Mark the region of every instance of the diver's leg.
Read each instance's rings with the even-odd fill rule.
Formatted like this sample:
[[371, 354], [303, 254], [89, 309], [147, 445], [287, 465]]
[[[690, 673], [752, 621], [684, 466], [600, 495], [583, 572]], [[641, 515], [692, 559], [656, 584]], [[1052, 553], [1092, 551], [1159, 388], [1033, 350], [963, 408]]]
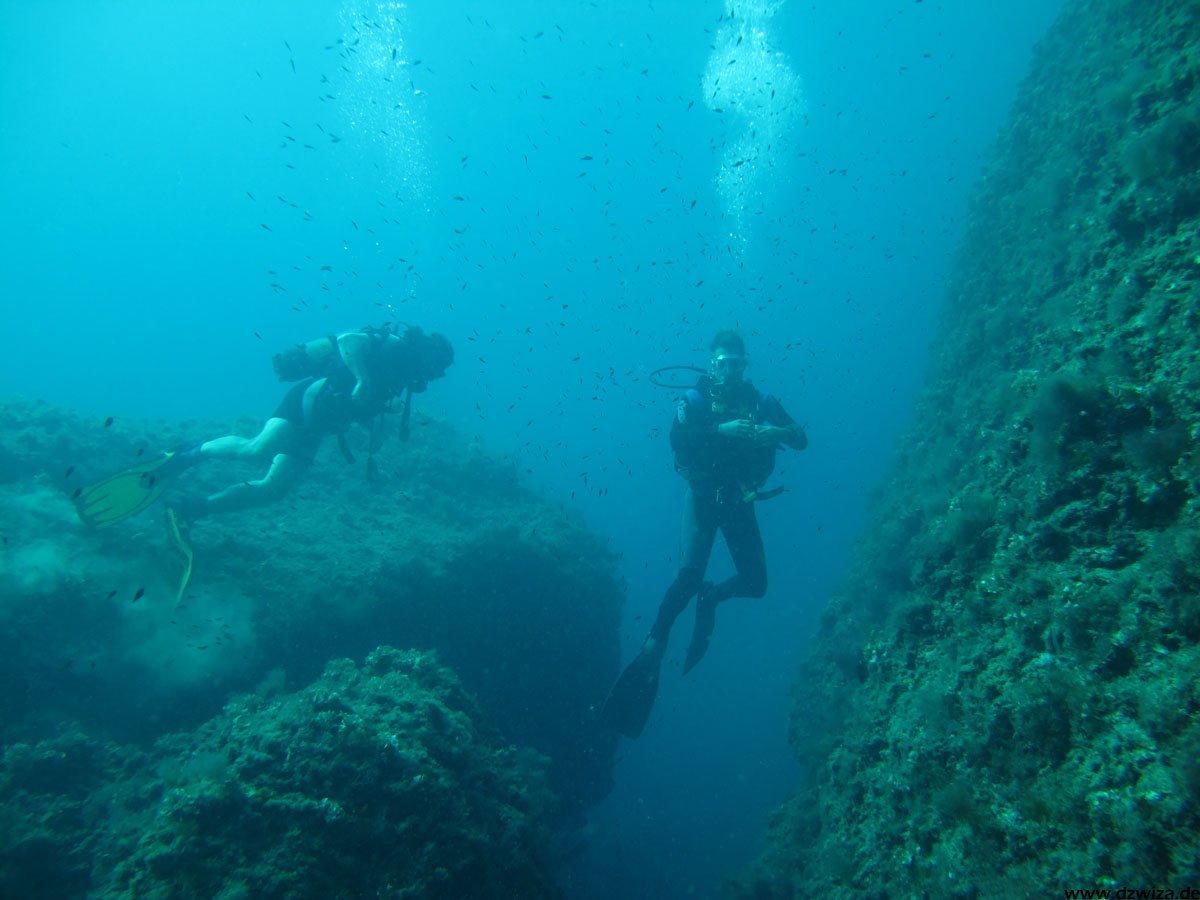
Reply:
[[282, 418], [271, 417], [264, 425], [258, 434], [250, 438], [233, 435], [228, 435], [201, 443], [194, 451], [202, 458], [211, 457], [254, 459], [269, 457], [281, 452], [295, 437], [296, 428], [292, 423]]
[[765, 595], [767, 588], [767, 569], [764, 546], [753, 502], [744, 502], [732, 509], [728, 518], [722, 522], [721, 529], [736, 570], [734, 575], [714, 587], [713, 591], [716, 604], [731, 597], [759, 598]]
[[701, 660], [707, 651], [715, 625], [715, 609], [719, 603], [734, 596], [760, 597], [765, 594], [767, 581], [765, 553], [753, 503], [741, 502], [723, 511], [720, 526], [736, 570], [733, 576], [716, 585], [708, 585], [699, 592], [696, 607], [696, 619], [692, 638], [685, 659], [683, 671], [687, 672]]
[[211, 496], [187, 505], [181, 512], [185, 519], [194, 519], [202, 515], [240, 510], [273, 502], [283, 497], [309, 466], [311, 459], [307, 454], [280, 453], [275, 456], [267, 473], [262, 479], [239, 483]]
[[681, 566], [674, 581], [668, 588], [661, 603], [647, 642], [651, 649], [661, 653], [665, 648], [673, 623], [702, 585], [703, 576], [710, 556], [718, 524], [716, 501], [706, 492], [696, 493], [690, 486], [685, 497], [681, 533]]

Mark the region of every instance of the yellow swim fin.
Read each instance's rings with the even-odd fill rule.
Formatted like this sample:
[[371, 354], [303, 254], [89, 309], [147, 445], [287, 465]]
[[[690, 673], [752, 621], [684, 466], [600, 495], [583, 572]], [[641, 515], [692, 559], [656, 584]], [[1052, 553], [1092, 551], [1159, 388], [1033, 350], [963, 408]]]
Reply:
[[133, 467], [110, 476], [83, 489], [75, 500], [79, 516], [83, 522], [94, 527], [104, 527], [138, 514], [152, 504], [186, 466], [167, 466], [177, 455], [169, 451], [160, 459]]

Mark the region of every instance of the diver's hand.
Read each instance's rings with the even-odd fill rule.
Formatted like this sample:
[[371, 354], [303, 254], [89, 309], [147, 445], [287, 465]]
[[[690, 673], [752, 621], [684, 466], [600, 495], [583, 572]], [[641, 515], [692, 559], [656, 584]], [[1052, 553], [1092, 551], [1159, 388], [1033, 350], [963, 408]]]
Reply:
[[777, 447], [790, 441], [794, 437], [792, 429], [769, 425], [761, 425], [756, 427], [752, 438], [755, 445]]
[[371, 398], [371, 390], [365, 381], [359, 380], [351, 392], [350, 396], [350, 400], [354, 407], [359, 410], [366, 408]]
[[717, 430], [719, 435], [726, 438], [747, 439], [754, 439], [756, 427], [752, 421], [748, 419], [739, 419], [719, 424]]

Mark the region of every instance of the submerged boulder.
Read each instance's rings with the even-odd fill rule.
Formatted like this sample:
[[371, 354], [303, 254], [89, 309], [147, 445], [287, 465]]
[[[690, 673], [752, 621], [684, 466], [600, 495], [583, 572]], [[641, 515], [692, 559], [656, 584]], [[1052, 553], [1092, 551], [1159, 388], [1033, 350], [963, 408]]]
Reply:
[[481, 884], [496, 896], [556, 898], [550, 853], [554, 798], [547, 784], [545, 757], [507, 745], [483, 723], [480, 710], [455, 677], [429, 653], [378, 648], [360, 668], [347, 659], [331, 662], [320, 679], [294, 694], [240, 696], [197, 731], [164, 737], [146, 755], [101, 744], [74, 731], [34, 746], [20, 745], [7, 750], [0, 773], [9, 812], [0, 822], [0, 893], [5, 896], [192, 897], [345, 897], [451, 898], [477, 895]]
[[107, 894], [150, 897], [279, 896], [452, 898], [471, 894], [479, 884], [489, 884], [498, 896], [555, 897], [548, 861], [547, 827], [553, 804], [541, 756], [504, 745], [480, 723], [480, 711], [450, 671], [438, 665], [433, 654], [381, 648], [370, 654], [361, 669], [346, 659], [330, 663], [323, 676], [304, 690], [270, 699], [257, 696], [239, 698], [197, 732], [163, 740], [155, 750], [163, 792], [129, 856], [116, 867]]

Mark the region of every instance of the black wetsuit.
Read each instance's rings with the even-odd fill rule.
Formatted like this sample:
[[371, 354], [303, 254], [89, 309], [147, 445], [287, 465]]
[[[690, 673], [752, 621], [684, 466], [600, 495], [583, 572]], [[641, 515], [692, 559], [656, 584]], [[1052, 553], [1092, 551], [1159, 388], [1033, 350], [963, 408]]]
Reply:
[[306, 378], [293, 385], [281, 400], [272, 417], [283, 419], [296, 427], [289, 453], [311, 461], [325, 436], [342, 432], [352, 423], [369, 424], [376, 416], [385, 411], [395, 394], [391, 391], [384, 391], [379, 399], [367, 408], [355, 409], [349, 398], [357, 382], [356, 378], [344, 364], [340, 364], [329, 374], [324, 376], [325, 384], [321, 387], [310, 409], [305, 409], [305, 397], [308, 391], [320, 378], [315, 376]]
[[701, 588], [717, 531], [721, 530], [737, 573], [709, 589], [706, 599], [713, 605], [734, 596], [761, 597], [766, 593], [767, 575], [765, 554], [753, 502], [753, 492], [767, 480], [775, 464], [775, 448], [719, 436], [718, 425], [732, 420], [748, 419], [757, 424], [785, 427], [795, 423], [775, 398], [761, 393], [747, 381], [722, 389], [706, 376], [680, 400], [670, 436], [678, 470], [688, 481], [682, 524], [682, 563], [676, 578], [666, 592], [650, 635], [664, 645], [674, 621]]

